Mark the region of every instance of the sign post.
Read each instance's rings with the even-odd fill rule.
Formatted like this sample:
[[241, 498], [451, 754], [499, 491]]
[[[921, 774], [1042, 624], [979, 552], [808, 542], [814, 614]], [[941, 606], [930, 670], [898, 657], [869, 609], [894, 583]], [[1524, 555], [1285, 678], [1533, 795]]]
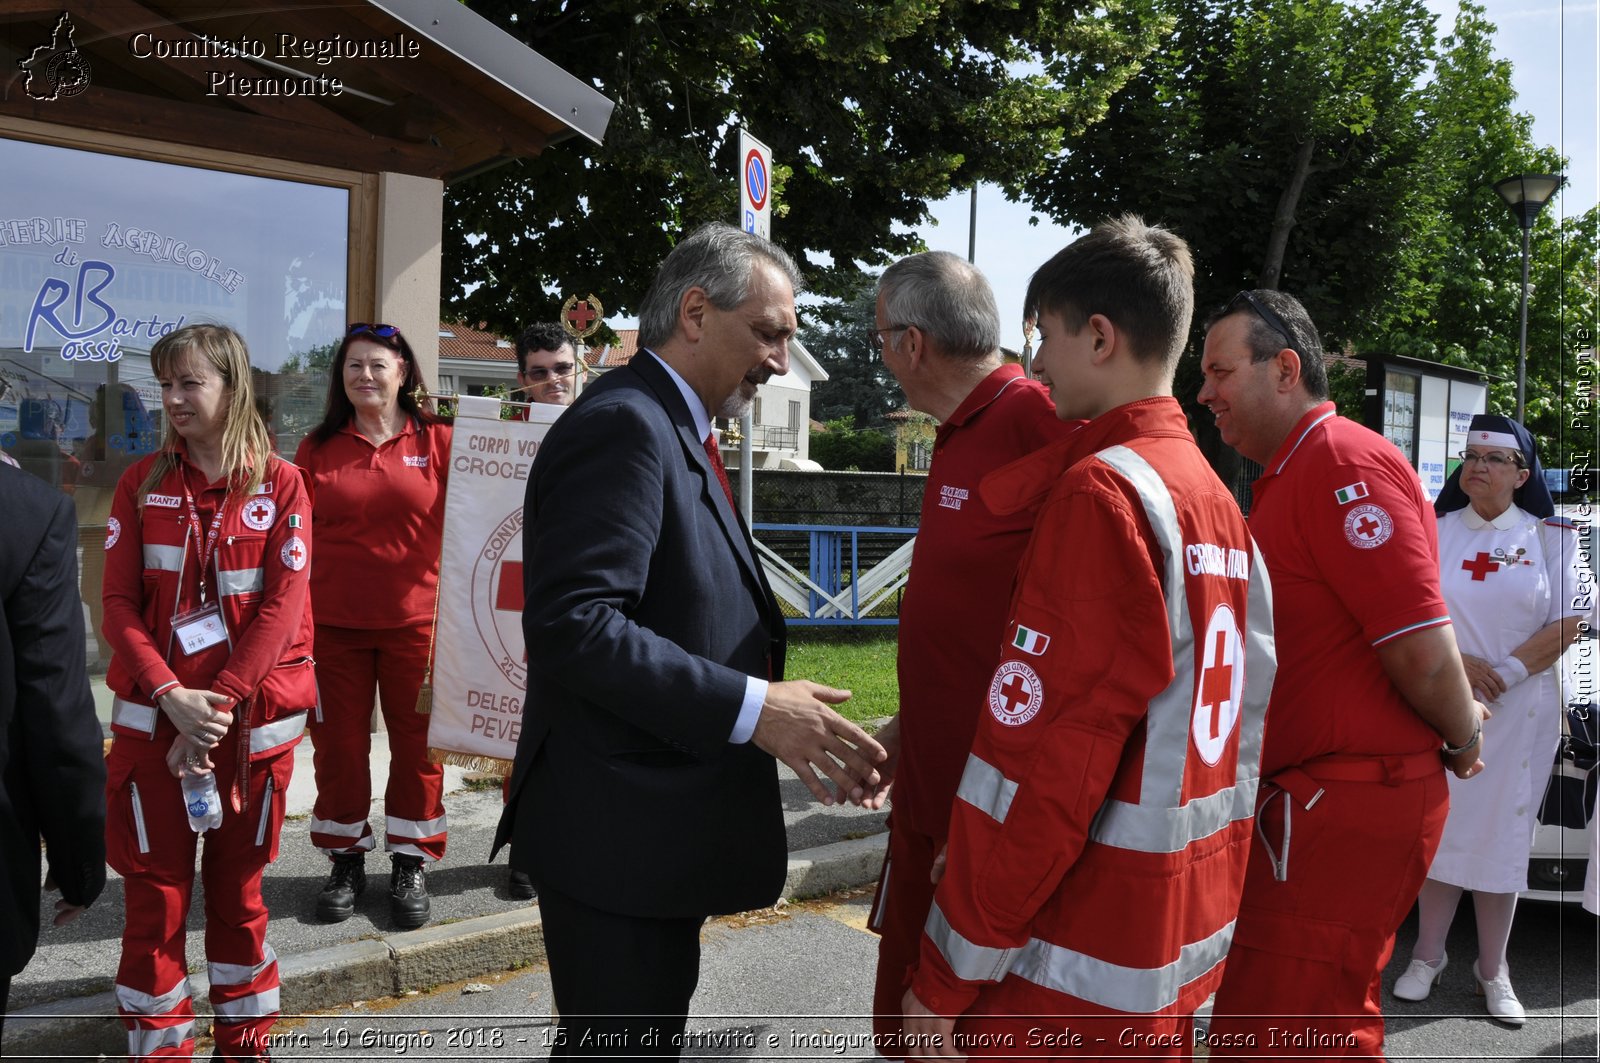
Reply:
[[770, 239], [771, 191], [772, 182], [771, 149], [741, 129], [739, 144], [740, 176], [740, 227], [745, 231]]
[[[745, 231], [770, 240], [772, 176], [771, 149], [741, 128], [739, 145], [740, 227]], [[739, 507], [747, 524], [752, 522], [753, 470], [753, 419], [748, 411], [741, 418], [741, 428], [739, 476]]]

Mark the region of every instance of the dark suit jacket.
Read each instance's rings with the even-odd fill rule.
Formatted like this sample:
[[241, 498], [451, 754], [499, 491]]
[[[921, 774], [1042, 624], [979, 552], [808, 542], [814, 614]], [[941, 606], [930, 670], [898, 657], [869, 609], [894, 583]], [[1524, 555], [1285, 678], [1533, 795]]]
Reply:
[[651, 917], [693, 917], [770, 905], [781, 889], [788, 864], [774, 759], [751, 744], [729, 744], [748, 676], [782, 678], [784, 625], [749, 538], [715, 476], [682, 395], [654, 357], [643, 353], [586, 390], [550, 429], [531, 470], [525, 502], [524, 552], [529, 685], [509, 798], [494, 846], [513, 841], [512, 863], [544, 883], [604, 911]]
[[87, 679], [85, 636], [77, 579], [75, 510], [68, 497], [32, 475], [0, 463], [0, 509], [5, 525], [0, 535], [0, 701], [0, 851], [6, 875], [0, 893], [0, 963], [6, 976], [19, 972], [31, 958], [38, 938], [41, 885], [40, 837], [46, 842], [51, 873], [65, 900], [87, 906], [105, 885], [105, 774], [101, 733]]

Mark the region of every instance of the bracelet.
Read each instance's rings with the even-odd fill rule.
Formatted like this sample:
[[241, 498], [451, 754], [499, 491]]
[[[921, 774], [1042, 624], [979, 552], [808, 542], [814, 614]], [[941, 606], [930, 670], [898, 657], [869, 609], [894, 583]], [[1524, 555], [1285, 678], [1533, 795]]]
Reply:
[[1465, 743], [1459, 746], [1452, 746], [1446, 741], [1442, 743], [1442, 753], [1447, 756], [1456, 756], [1472, 748], [1479, 742], [1482, 732], [1482, 721], [1478, 720], [1470, 737]]

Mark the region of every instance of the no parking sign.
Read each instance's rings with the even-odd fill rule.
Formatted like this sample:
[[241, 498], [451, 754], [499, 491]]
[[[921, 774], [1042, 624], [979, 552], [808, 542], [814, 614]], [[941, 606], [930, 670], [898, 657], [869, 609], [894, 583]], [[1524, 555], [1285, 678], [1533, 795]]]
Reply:
[[745, 231], [770, 239], [771, 174], [771, 150], [741, 129], [739, 148], [740, 170], [740, 227]]

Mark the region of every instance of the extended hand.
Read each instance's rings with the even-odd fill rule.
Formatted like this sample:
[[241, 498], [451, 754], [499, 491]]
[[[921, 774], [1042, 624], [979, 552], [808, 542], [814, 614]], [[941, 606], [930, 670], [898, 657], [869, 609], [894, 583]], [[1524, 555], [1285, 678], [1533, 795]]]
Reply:
[[965, 1056], [956, 1049], [953, 1034], [956, 1018], [939, 1016], [928, 1009], [916, 996], [913, 990], [908, 989], [902, 998], [903, 1024], [909, 1046], [918, 1049], [918, 1053], [908, 1057], [915, 1059], [944, 1060], [965, 1060]]
[[169, 689], [159, 699], [160, 706], [181, 734], [209, 745], [215, 745], [226, 733], [233, 721], [231, 710], [233, 698], [207, 690], [180, 687]]
[[[880, 775], [874, 766], [886, 760], [888, 754], [871, 736], [828, 706], [849, 700], [850, 692], [802, 680], [770, 683], [751, 742], [790, 767], [825, 806], [847, 798], [860, 805], [869, 790], [880, 783]], [[818, 775], [819, 770], [837, 785], [837, 799]]]
[[889, 797], [901, 750], [900, 719], [897, 715], [880, 728], [874, 737], [885, 750], [887, 757], [878, 767], [880, 781], [864, 795], [861, 805], [867, 809], [880, 810]]

